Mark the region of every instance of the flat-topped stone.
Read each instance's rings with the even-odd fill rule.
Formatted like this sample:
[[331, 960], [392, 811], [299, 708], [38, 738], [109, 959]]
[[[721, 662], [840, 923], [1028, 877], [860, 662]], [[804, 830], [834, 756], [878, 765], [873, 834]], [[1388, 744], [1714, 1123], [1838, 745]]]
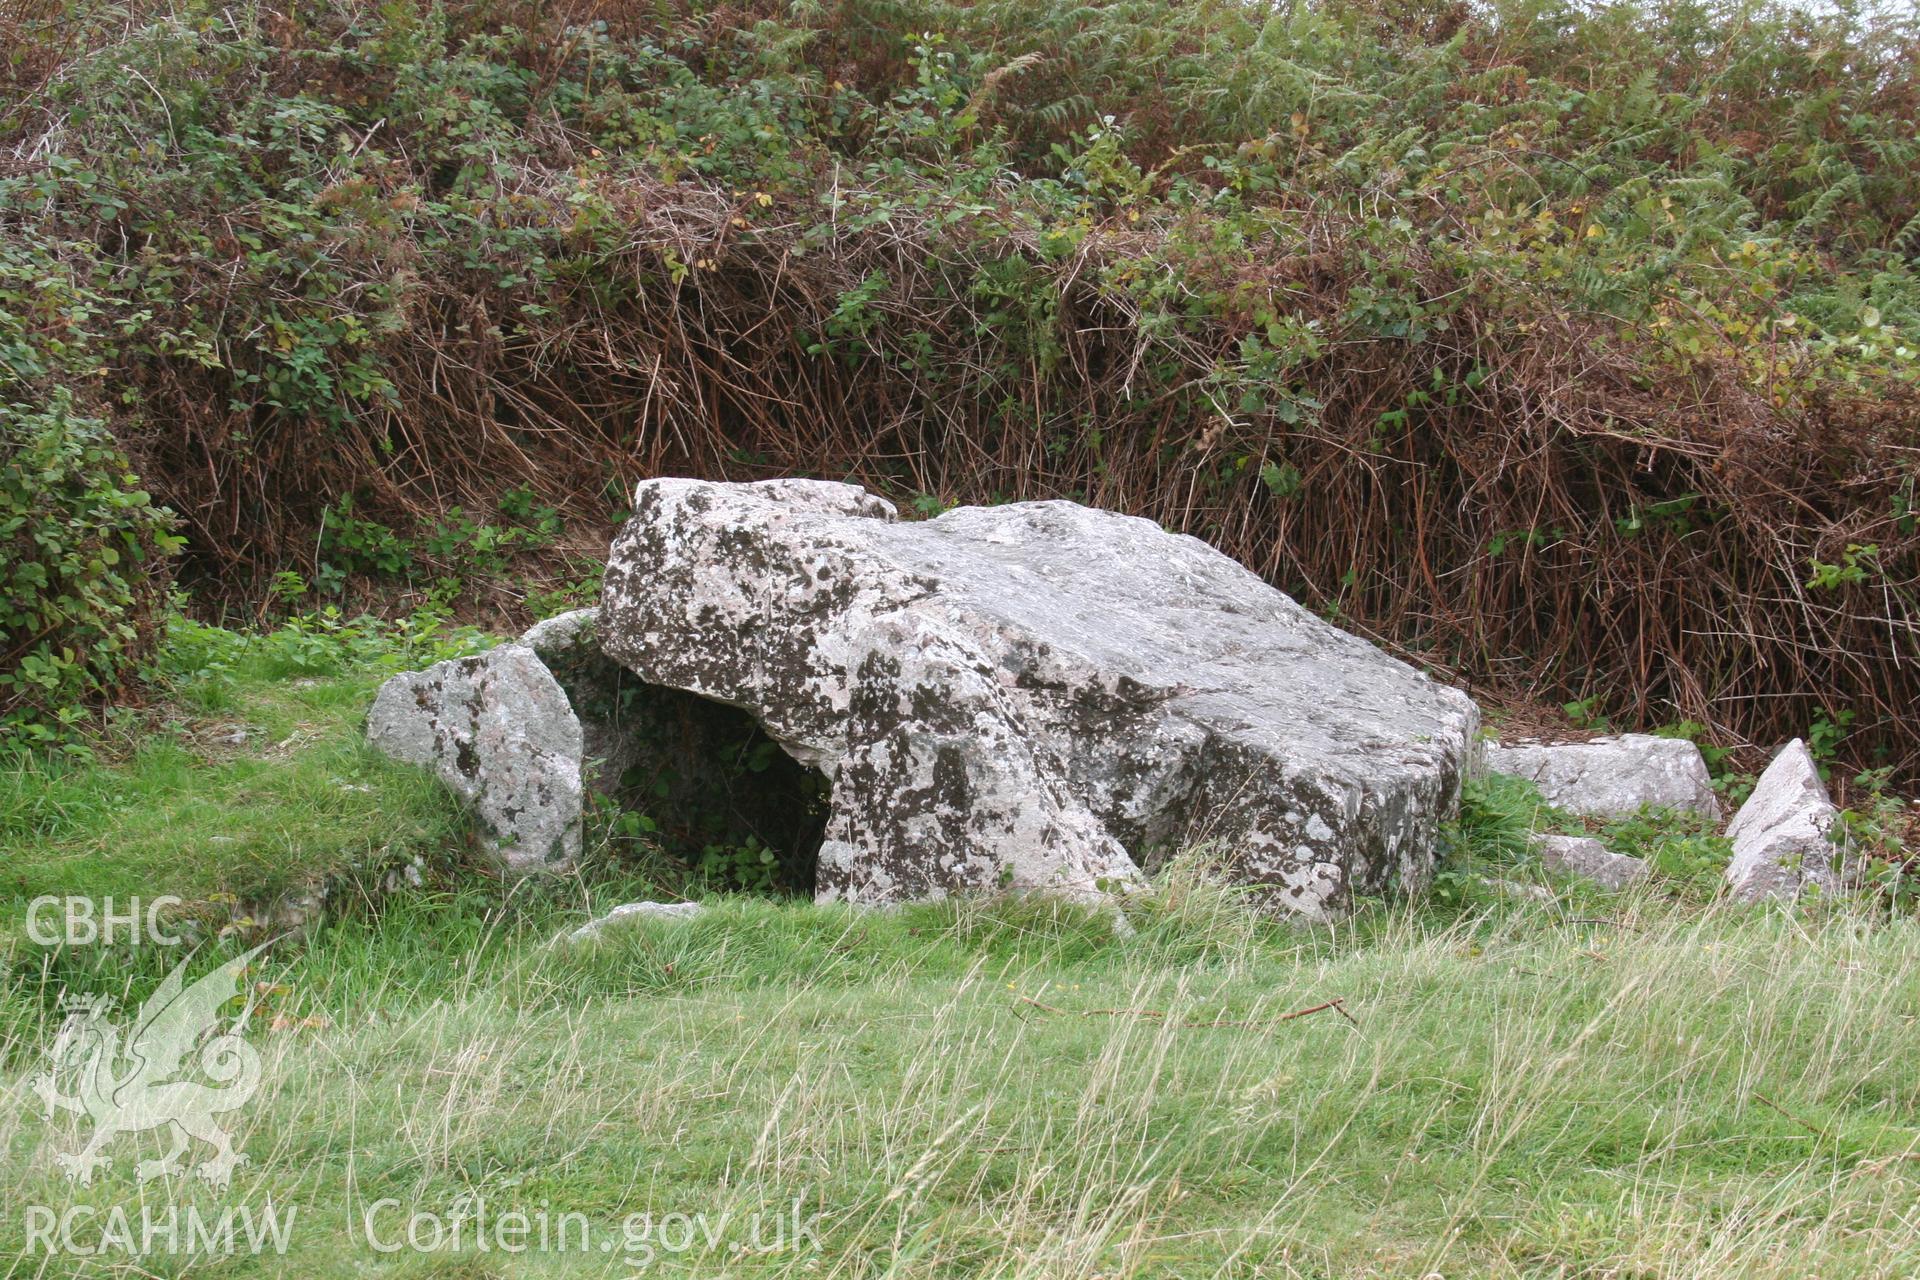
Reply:
[[1598, 818], [1624, 818], [1646, 809], [1696, 812], [1717, 821], [1721, 808], [1700, 749], [1686, 740], [1628, 733], [1584, 742], [1555, 744], [1519, 743], [1486, 745], [1484, 763], [1490, 772], [1522, 777], [1536, 784], [1546, 802], [1569, 813]]

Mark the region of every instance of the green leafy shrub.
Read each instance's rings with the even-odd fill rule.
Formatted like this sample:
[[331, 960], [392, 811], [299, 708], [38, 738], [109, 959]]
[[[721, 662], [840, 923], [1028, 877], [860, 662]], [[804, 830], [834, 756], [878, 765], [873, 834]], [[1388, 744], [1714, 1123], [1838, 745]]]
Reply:
[[757, 837], [749, 835], [738, 844], [713, 844], [703, 848], [696, 869], [711, 884], [722, 889], [736, 889], [749, 892], [772, 893], [781, 886], [781, 858], [779, 852], [762, 844]]
[[334, 677], [358, 671], [389, 675], [484, 652], [498, 639], [467, 625], [453, 625], [444, 615], [425, 609], [398, 620], [344, 616], [336, 606], [326, 606], [314, 613], [289, 616], [269, 630], [246, 632], [209, 625], [175, 612], [168, 621], [165, 642], [152, 665], [154, 677], [182, 689], [224, 692], [238, 676], [278, 680], [308, 677]]
[[1731, 844], [1718, 830], [1719, 824], [1698, 814], [1656, 811], [1648, 811], [1604, 823], [1597, 834], [1610, 851], [1644, 859], [1667, 888], [1704, 897], [1711, 896], [1722, 888], [1725, 869], [1731, 857]]
[[42, 410], [15, 403], [0, 414], [0, 658], [0, 726], [29, 740], [58, 740], [92, 708], [121, 690], [158, 639], [170, 579], [168, 561], [182, 541], [171, 532], [172, 514], [153, 504], [100, 420], [74, 416], [64, 395]]

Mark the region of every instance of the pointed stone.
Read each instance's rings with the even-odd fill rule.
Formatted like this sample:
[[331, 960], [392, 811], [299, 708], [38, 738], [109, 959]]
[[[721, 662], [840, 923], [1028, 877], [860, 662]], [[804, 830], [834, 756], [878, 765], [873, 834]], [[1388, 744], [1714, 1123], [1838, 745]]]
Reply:
[[1829, 894], [1841, 890], [1844, 880], [1835, 867], [1841, 851], [1832, 838], [1839, 816], [1805, 744], [1797, 738], [1780, 751], [1755, 783], [1754, 790], [1726, 829], [1734, 850], [1725, 875], [1734, 898], [1751, 903], [1769, 898], [1793, 900], [1810, 887]]

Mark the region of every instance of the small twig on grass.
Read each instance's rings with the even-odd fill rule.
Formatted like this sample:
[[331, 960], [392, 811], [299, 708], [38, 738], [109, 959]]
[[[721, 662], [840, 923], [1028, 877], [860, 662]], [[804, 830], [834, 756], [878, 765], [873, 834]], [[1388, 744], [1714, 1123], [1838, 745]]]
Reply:
[[[1270, 1020], [1203, 1020], [1179, 1019], [1173, 1024], [1186, 1028], [1199, 1029], [1233, 1028], [1260, 1029], [1332, 1009], [1357, 1028], [1360, 1024], [1344, 1007], [1344, 998], [1337, 998], [1326, 1002], [1291, 1012]], [[1148, 1009], [1108, 1008], [1074, 1011], [1047, 1004], [1031, 997], [1021, 996], [1019, 1001], [1046, 1012], [1066, 1016], [1094, 1017], [1101, 1016], [1166, 1020], [1166, 1011]]]
[[1824, 1137], [1825, 1130], [1815, 1126], [1803, 1118], [1786, 1109], [1758, 1091], [1754, 1091], [1750, 1096], [1756, 1101], [1804, 1128], [1815, 1137]]

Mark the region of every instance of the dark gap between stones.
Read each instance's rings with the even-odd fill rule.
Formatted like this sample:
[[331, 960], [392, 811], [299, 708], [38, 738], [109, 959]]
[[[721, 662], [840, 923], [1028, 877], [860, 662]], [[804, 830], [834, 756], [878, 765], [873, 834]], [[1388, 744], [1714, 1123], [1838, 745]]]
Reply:
[[750, 713], [694, 694], [643, 682], [627, 674], [621, 692], [630, 690], [619, 771], [607, 788], [624, 811], [645, 816], [662, 851], [693, 868], [719, 887], [812, 897], [828, 810], [829, 784], [825, 775], [794, 760], [766, 732]]
[[567, 693], [584, 731], [588, 786], [616, 807], [615, 829], [622, 845], [651, 844], [710, 887], [809, 897], [814, 893], [818, 855], [826, 824], [830, 786], [824, 774], [789, 757], [749, 712], [687, 692], [643, 681], [586, 644], [542, 656]]

